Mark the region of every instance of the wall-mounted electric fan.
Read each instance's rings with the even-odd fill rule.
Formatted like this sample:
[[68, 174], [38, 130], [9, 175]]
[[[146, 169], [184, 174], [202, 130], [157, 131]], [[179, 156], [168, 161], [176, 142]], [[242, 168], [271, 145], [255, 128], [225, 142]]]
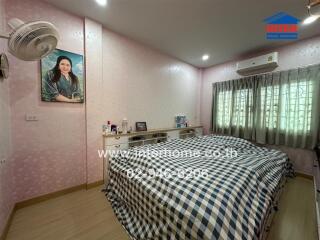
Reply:
[[8, 44], [9, 52], [16, 57], [22, 60], [29, 61], [33, 61], [38, 60], [46, 56], [52, 52], [56, 48], [59, 38], [59, 34], [57, 28], [52, 24], [48, 22], [42, 21], [37, 21], [25, 23], [19, 19], [15, 18], [9, 21], [8, 24], [14, 31], [8, 35], [10, 36], [0, 36], [8, 39]]

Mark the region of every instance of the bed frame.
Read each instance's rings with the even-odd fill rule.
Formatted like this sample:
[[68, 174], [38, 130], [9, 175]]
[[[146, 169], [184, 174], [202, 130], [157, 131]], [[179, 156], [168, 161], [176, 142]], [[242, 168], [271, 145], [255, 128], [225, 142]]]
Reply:
[[274, 200], [271, 206], [269, 207], [267, 216], [266, 217], [264, 223], [262, 227], [262, 233], [259, 239], [260, 240], [266, 240], [270, 231], [274, 217], [276, 213], [278, 210], [279, 201], [283, 191], [285, 185], [287, 181], [287, 178], [284, 174], [279, 184], [276, 192], [274, 196]]

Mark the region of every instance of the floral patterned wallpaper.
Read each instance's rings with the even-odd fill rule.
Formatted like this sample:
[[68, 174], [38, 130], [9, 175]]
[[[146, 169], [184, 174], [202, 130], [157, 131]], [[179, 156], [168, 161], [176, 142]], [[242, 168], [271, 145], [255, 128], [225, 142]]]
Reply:
[[[13, 187], [13, 171], [12, 150], [10, 126], [10, 106], [9, 83], [11, 79], [0, 79], [0, 235], [6, 222], [13, 207], [14, 203], [14, 196], [12, 191]], [[7, 53], [6, 44], [7, 44], [6, 40], [0, 39], [0, 53]]]
[[[39, 61], [31, 62], [22, 61], [11, 57], [10, 105], [11, 109], [11, 119], [12, 137], [14, 178], [15, 186], [13, 190], [16, 202], [77, 185], [83, 184], [86, 180], [85, 119], [85, 104], [51, 103], [41, 102], [40, 96], [41, 82]], [[53, 22], [59, 30], [60, 36], [58, 48], [84, 55], [83, 23], [83, 19], [67, 13], [56, 8], [42, 1], [32, 0], [6, 0], [6, 20], [17, 17], [24, 21], [43, 20]], [[39, 121], [34, 122], [25, 121], [25, 114], [37, 114]]]
[[[109, 120], [113, 123], [120, 125], [123, 118], [127, 118], [130, 126], [134, 127], [136, 121], [146, 121], [149, 129], [174, 127], [174, 115], [183, 113], [188, 117], [189, 123], [195, 125], [199, 125], [200, 103], [200, 89], [201, 85], [199, 69], [168, 56], [113, 32], [107, 29], [103, 29], [101, 25], [86, 18], [85, 22], [86, 30], [86, 37], [87, 95], [87, 166], [88, 182], [94, 182], [102, 179], [103, 167], [103, 161], [98, 156], [97, 150], [102, 148], [101, 126]], [[99, 58], [103, 61], [95, 61]]]
[[[13, 153], [12, 160], [14, 171], [14, 187], [13, 192], [15, 201], [20, 201], [88, 182], [89, 183], [102, 180], [102, 160], [98, 158], [97, 150], [102, 148], [101, 126], [108, 118], [118, 125], [123, 117], [129, 117], [132, 125], [140, 116], [148, 121], [150, 128], [172, 127], [174, 123], [174, 114], [183, 112], [190, 116], [190, 121], [195, 124], [199, 124], [200, 88], [200, 73], [198, 69], [102, 28], [100, 24], [69, 14], [40, 0], [6, 0], [6, 20], [19, 16], [23, 21], [42, 20], [49, 21], [55, 24], [61, 35], [58, 48], [84, 55], [84, 43], [87, 47], [86, 104], [48, 103], [40, 101], [40, 92], [41, 84], [39, 62], [24, 62], [12, 57], [11, 60], [10, 103]], [[134, 94], [141, 94], [141, 86], [148, 87], [151, 101], [144, 101], [141, 95], [131, 101], [126, 94], [130, 90]], [[27, 113], [37, 115], [40, 121], [28, 122], [24, 120]], [[84, 27], [86, 27], [86, 43], [84, 37]], [[160, 111], [151, 108], [156, 105]], [[149, 115], [144, 109], [150, 109]]]

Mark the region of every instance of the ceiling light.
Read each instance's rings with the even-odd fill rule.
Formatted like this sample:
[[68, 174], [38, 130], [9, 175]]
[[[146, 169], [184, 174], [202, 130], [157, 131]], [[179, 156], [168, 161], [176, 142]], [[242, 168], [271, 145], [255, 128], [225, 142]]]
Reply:
[[312, 23], [318, 19], [320, 17], [315, 15], [311, 15], [307, 17], [303, 22], [304, 26], [305, 25]]
[[107, 0], [96, 0], [97, 3], [102, 6], [106, 6], [107, 4]]
[[202, 60], [205, 61], [207, 61], [209, 59], [209, 55], [207, 54], [206, 54], [202, 56]]

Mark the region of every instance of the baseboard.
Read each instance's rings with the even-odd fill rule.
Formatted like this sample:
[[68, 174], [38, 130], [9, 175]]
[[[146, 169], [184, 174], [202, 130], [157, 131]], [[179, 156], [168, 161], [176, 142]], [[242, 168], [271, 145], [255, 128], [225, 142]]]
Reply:
[[30, 199], [16, 203], [15, 206], [16, 209], [20, 209], [25, 207], [39, 203], [53, 198], [59, 197], [66, 194], [76, 191], [84, 189], [88, 189], [96, 187], [101, 185], [105, 182], [102, 180], [96, 182], [88, 184], [83, 184], [69, 188], [61, 190], [51, 193], [40, 196]]
[[9, 229], [11, 225], [13, 218], [14, 215], [17, 209], [16, 206], [16, 204], [15, 204], [12, 209], [6, 224], [2, 233], [0, 236], [0, 240], [5, 240], [9, 231]]
[[302, 177], [308, 179], [313, 180], [313, 176], [311, 175], [299, 172], [295, 172], [296, 176]]
[[25, 207], [39, 203], [53, 198], [59, 197], [66, 194], [74, 192], [79, 190], [86, 189], [86, 184], [83, 184], [76, 186], [58, 191], [30, 199], [16, 203], [16, 209], [20, 209]]
[[9, 231], [10, 226], [12, 222], [15, 212], [19, 209], [39, 203], [48, 200], [62, 196], [69, 193], [84, 189], [88, 189], [96, 187], [101, 185], [105, 182], [102, 180], [96, 182], [88, 184], [83, 184], [69, 188], [61, 190], [51, 193], [40, 196], [16, 203], [13, 208], [10, 214], [2, 234], [0, 234], [0, 240], [5, 240]]
[[101, 180], [99, 181], [87, 184], [86, 187], [88, 189], [94, 188], [104, 184], [104, 180]]

